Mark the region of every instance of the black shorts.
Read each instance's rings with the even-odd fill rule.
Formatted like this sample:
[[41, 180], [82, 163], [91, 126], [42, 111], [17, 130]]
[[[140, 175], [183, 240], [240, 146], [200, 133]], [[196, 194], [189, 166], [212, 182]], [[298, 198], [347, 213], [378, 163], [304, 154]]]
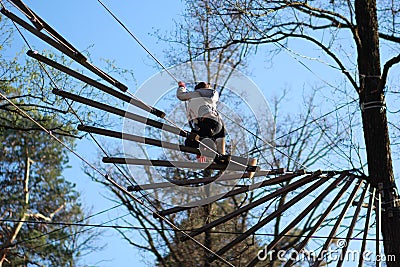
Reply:
[[[200, 137], [200, 139], [207, 138], [209, 138], [215, 141], [216, 139], [220, 138], [224, 138], [226, 135], [226, 130], [223, 122], [220, 118], [217, 120], [212, 119], [208, 118], [202, 118], [204, 119], [199, 119], [198, 122], [196, 129], [192, 129], [192, 132], [198, 134]], [[196, 141], [188, 139], [186, 139], [185, 142], [185, 146], [189, 146], [191, 147], [198, 148], [200, 144]]]
[[226, 130], [222, 121], [220, 118], [216, 119], [207, 118], [203, 118], [198, 120], [198, 124], [197, 125], [199, 129], [200, 130], [192, 131], [200, 135], [201, 138], [210, 138], [214, 140], [218, 139], [219, 138], [224, 138], [226, 135]]

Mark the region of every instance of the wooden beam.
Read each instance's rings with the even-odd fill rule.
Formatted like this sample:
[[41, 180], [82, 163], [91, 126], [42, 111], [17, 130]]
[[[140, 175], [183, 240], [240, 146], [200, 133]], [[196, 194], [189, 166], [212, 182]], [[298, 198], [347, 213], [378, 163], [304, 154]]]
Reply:
[[[361, 195], [351, 222], [346, 238], [346, 242], [344, 247], [342, 247], [341, 255], [338, 260], [337, 267], [341, 267], [343, 264], [344, 259], [347, 254], [347, 252], [352, 235], [359, 216], [361, 209], [363, 203], [367, 192], [369, 191], [369, 184], [365, 184], [364, 189]], [[360, 254], [360, 257], [363, 257], [362, 254]]]
[[75, 60], [74, 56], [75, 58], [74, 51], [62, 45], [47, 35], [41, 32], [37, 29], [26, 22], [17, 16], [15, 14], [4, 8], [2, 8], [0, 12], [7, 17], [25, 29], [53, 47]]
[[16, 23], [36, 36], [53, 47], [66, 55], [97, 75], [111, 84], [124, 92], [128, 90], [128, 87], [115, 79], [97, 67], [87, 61], [85, 57], [77, 50], [73, 50], [72, 48], [67, 46], [63, 43], [56, 39], [56, 40], [43, 33], [20, 18], [8, 10], [3, 7], [0, 12]]
[[25, 14], [25, 15], [39, 31], [44, 28], [44, 26], [36, 17], [32, 10], [25, 5], [22, 1], [18, 0], [9, 0], [21, 10], [21, 12]]
[[[319, 205], [327, 195], [331, 192], [330, 188], [327, 188], [316, 198], [308, 205], [306, 207], [300, 214], [287, 225], [284, 230], [281, 231], [277, 237], [268, 244], [267, 249], [269, 251], [273, 250], [277, 244], [281, 241], [290, 230], [294, 229], [295, 226], [304, 219], [304, 217], [308, 215], [311, 211]], [[346, 184], [342, 187], [339, 193], [335, 198], [326, 211], [324, 212], [325, 218], [330, 211], [336, 203], [348, 188], [353, 181], [349, 179]], [[264, 258], [266, 251], [264, 250], [248, 264], [247, 267], [254, 267], [260, 260], [260, 258]], [[346, 176], [346, 174], [343, 174], [338, 178], [338, 182], [342, 181]]]
[[335, 238], [336, 233], [342, 222], [351, 204], [352, 204], [356, 194], [360, 188], [362, 184], [362, 182], [358, 181], [350, 195], [341, 212], [336, 220], [334, 225], [332, 229], [321, 250], [313, 265], [311, 266], [316, 267], [320, 266], [321, 263], [324, 257], [325, 256], [321, 254], [326, 252], [333, 239]]
[[12, 2], [18, 7], [39, 31], [42, 29], [49, 33], [50, 36], [54, 38], [57, 42], [61, 44], [74, 53], [77, 58], [81, 61], [85, 61], [87, 60], [85, 56], [79, 52], [76, 48], [57, 32], [48, 24], [40, 17], [28, 7], [20, 0], [9, 0]]
[[366, 243], [368, 235], [370, 225], [370, 221], [374, 205], [376, 189], [372, 187], [372, 191], [369, 198], [368, 208], [366, 217], [365, 222], [361, 247], [360, 252], [360, 256], [358, 266], [361, 267], [362, 267], [364, 263], [364, 259], [362, 255], [364, 255], [366, 248]]
[[[167, 182], [156, 183], [148, 184], [137, 185], [131, 188], [132, 191], [136, 191], [154, 189], [158, 189], [171, 187], [176, 185], [181, 186], [187, 186], [194, 185], [207, 184], [213, 182], [217, 180], [220, 181], [224, 181], [235, 180], [245, 178], [249, 178], [250, 174], [248, 173], [235, 173], [231, 174], [225, 174], [208, 177], [191, 179], [179, 180], [171, 180]], [[273, 170], [261, 170], [255, 173], [253, 177], [256, 177], [274, 175], [283, 174], [282, 169], [275, 169], [277, 170], [271, 169]], [[291, 171], [287, 174], [292, 173]]]
[[[308, 233], [304, 240], [297, 245], [295, 246], [294, 251], [298, 252], [302, 251], [308, 243], [311, 238], [317, 231], [330, 213], [337, 204], [340, 199], [348, 189], [348, 188], [351, 184], [353, 181], [349, 179], [332, 201], [318, 220]], [[284, 267], [290, 267], [294, 261], [293, 259], [298, 253], [293, 253], [289, 260], [286, 263]], [[344, 177], [349, 174], [347, 173], [346, 173]], [[342, 176], [341, 176], [337, 179], [341, 179]]]
[[132, 97], [122, 93], [107, 86], [78, 72], [73, 70], [54, 61], [36, 52], [29, 50], [27, 53], [27, 55], [41, 62], [50, 66], [71, 76], [77, 79], [94, 87], [123, 101], [131, 104], [139, 108], [157, 116], [163, 118], [165, 117], [165, 113], [153, 107], [149, 106], [138, 100]]
[[190, 136], [190, 133], [184, 131], [176, 127], [153, 120], [133, 113], [104, 104], [87, 98], [81, 97], [81, 96], [64, 91], [63, 90], [53, 89], [52, 92], [57, 95], [67, 98], [86, 105], [117, 115], [123, 117], [145, 124], [156, 128], [176, 134], [181, 136], [186, 137]]
[[[274, 219], [281, 214], [286, 210], [301, 200], [310, 193], [319, 187], [323, 184], [329, 180], [327, 179], [320, 179], [312, 185], [297, 195], [289, 201], [270, 214], [265, 218], [260, 221], [252, 227], [250, 228], [241, 235], [232, 241], [216, 252], [216, 254], [220, 256], [227, 252], [230, 249], [250, 236], [263, 227], [269, 222]], [[335, 188], [338, 182], [336, 179], [329, 187], [331, 191]], [[213, 255], [209, 257], [209, 261], [212, 262], [218, 258]]]
[[[235, 189], [226, 193], [223, 193], [218, 196], [214, 197], [216, 201], [230, 197], [250, 191], [263, 187], [271, 185], [275, 185], [284, 182], [288, 181], [298, 176], [304, 174], [295, 172], [290, 174], [281, 175], [277, 177], [269, 179], [265, 181], [251, 185]], [[171, 214], [179, 212], [203, 205], [204, 201], [196, 201], [188, 203], [184, 206], [175, 207], [168, 209], [157, 212], [162, 216], [165, 216]], [[156, 217], [159, 216], [155, 214], [152, 216]]]
[[[125, 140], [128, 140], [140, 143], [156, 146], [168, 149], [180, 151], [193, 154], [200, 155], [201, 153], [199, 149], [186, 146], [158, 140], [120, 132], [113, 131], [95, 127], [89, 126], [79, 125], [77, 130], [98, 134], [105, 136], [117, 138]], [[239, 157], [232, 154], [231, 159], [232, 162], [236, 162], [240, 164], [247, 165], [251, 162], [252, 158]], [[277, 173], [282, 173], [286, 170], [283, 168], [274, 170], [274, 173], [279, 174]]]
[[199, 149], [186, 146], [158, 140], [150, 138], [143, 137], [126, 133], [113, 131], [95, 127], [89, 126], [79, 125], [78, 130], [110, 137], [121, 139], [149, 145], [160, 147], [168, 149], [180, 151], [193, 154], [200, 155]]
[[[193, 237], [198, 235], [204, 232], [230, 220], [237, 216], [258, 206], [265, 203], [270, 200], [282, 194], [290, 192], [297, 189], [302, 186], [306, 184], [311, 182], [319, 177], [319, 173], [305, 177], [293, 183], [279, 189], [270, 194], [267, 195], [254, 201], [249, 204], [238, 209], [222, 217], [197, 229], [192, 231], [189, 235]], [[181, 241], [187, 240], [187, 237], [183, 237]]]
[[132, 158], [107, 157], [103, 157], [103, 162], [106, 163], [124, 164], [133, 165], [150, 166], [159, 167], [163, 167], [184, 168], [202, 170], [219, 170], [238, 171], [242, 171], [255, 172], [259, 170], [259, 166], [251, 166], [238, 163], [231, 161], [227, 164], [207, 163], [177, 161], [159, 160], [138, 159]]

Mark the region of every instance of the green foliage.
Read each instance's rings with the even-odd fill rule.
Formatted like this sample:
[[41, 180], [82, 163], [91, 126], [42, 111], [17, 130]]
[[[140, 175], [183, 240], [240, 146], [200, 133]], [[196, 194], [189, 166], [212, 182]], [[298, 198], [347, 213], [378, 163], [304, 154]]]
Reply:
[[[40, 131], [24, 130], [35, 126], [26, 119], [19, 117], [14, 113], [8, 112], [2, 116], [9, 114], [10, 119], [19, 130], [0, 127], [0, 179], [0, 188], [2, 192], [0, 196], [0, 213], [4, 219], [20, 220], [24, 214], [28, 220], [43, 221], [42, 215], [52, 221], [76, 221], [84, 213], [78, 202], [79, 194], [74, 189], [74, 185], [62, 178], [62, 172], [68, 160], [66, 149], [60, 144], [54, 141], [47, 133]], [[23, 258], [28, 262], [46, 262], [46, 266], [69, 266], [68, 262], [73, 261], [74, 255], [73, 247], [69, 239], [64, 238], [74, 233], [74, 229], [68, 228], [49, 234], [60, 226], [48, 225], [44, 224], [24, 224], [19, 232], [15, 241], [18, 245], [11, 249], [8, 258], [14, 265]], [[2, 243], [6, 244], [10, 237], [6, 232], [13, 232], [16, 223], [6, 222], [2, 225], [2, 229], [6, 234], [2, 235]], [[59, 124], [56, 120], [39, 112], [35, 109], [33, 113], [48, 125]], [[29, 191], [29, 203], [25, 206], [25, 199], [23, 190], [24, 186], [25, 175], [29, 175], [28, 185]], [[30, 167], [29, 174], [24, 173], [28, 156], [33, 162]], [[60, 139], [68, 143], [72, 142], [69, 137], [61, 136]]]
[[[57, 142], [37, 125], [24, 116], [12, 105], [4, 99], [0, 99], [0, 188], [1, 192], [0, 197], [0, 265], [5, 266], [76, 266], [81, 250], [90, 248], [91, 234], [85, 234], [85, 241], [81, 241], [79, 233], [82, 229], [78, 227], [60, 227], [46, 222], [74, 222], [81, 221], [85, 215], [79, 199], [79, 194], [75, 189], [75, 185], [65, 179], [62, 174], [68, 163], [68, 151], [64, 146]], [[67, 114], [68, 107], [63, 100], [51, 94], [52, 83], [33, 60], [26, 60], [18, 54], [15, 58], [4, 57], [0, 53], [0, 92], [42, 125], [46, 128], [51, 130], [56, 137], [70, 147], [74, 146], [76, 132], [75, 127], [77, 120], [73, 115]], [[68, 77], [59, 73], [53, 73], [52, 78], [64, 88], [73, 88], [77, 85]], [[0, 47], [7, 47], [11, 40], [11, 32], [5, 24], [0, 24], [0, 37], [7, 37]], [[27, 223], [22, 221], [30, 221], [36, 223]]]

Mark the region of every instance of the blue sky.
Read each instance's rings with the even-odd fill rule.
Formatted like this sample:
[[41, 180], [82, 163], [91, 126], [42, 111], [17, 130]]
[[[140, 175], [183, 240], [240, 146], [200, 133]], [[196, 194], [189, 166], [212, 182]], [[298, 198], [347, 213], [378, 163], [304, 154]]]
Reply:
[[[157, 66], [141, 47], [133, 40], [101, 6], [96, 0], [44, 1], [25, 0], [25, 3], [76, 47], [81, 50], [88, 49], [94, 64], [100, 63], [102, 59], [114, 59], [116, 65], [133, 71], [135, 79], [127, 83], [131, 92], [135, 92], [136, 88], [157, 72]], [[168, 44], [159, 41], [153, 33], [158, 29], [162, 34], [174, 29], [174, 19], [180, 19], [184, 7], [183, 2], [178, 0], [159, 1], [129, 1], [116, 0], [104, 2], [146, 46], [153, 54], [163, 62], [169, 62], [162, 51], [168, 48]], [[251, 58], [249, 70], [251, 77], [261, 89], [267, 98], [279, 93], [285, 86], [292, 90], [286, 100], [293, 104], [289, 109], [295, 110], [301, 107], [301, 96], [305, 86], [321, 79], [295, 61], [294, 56], [284, 52], [277, 56], [273, 62], [267, 62], [265, 55], [261, 50], [257, 55]], [[100, 245], [107, 244], [104, 250], [90, 254], [83, 259], [84, 263], [90, 266], [149, 266], [142, 262], [142, 254], [120, 239], [117, 232], [109, 230], [99, 240]], [[106, 198], [112, 197], [107, 191], [84, 175], [81, 169], [82, 163], [72, 155], [70, 165], [74, 167], [65, 172], [65, 176], [76, 183], [86, 206], [91, 209], [93, 213], [112, 207], [116, 204]], [[97, 147], [91, 142], [86, 140], [78, 144], [78, 152], [88, 158], [97, 158]], [[116, 209], [103, 216], [95, 217], [91, 223], [100, 223], [124, 214], [124, 209]], [[26, 34], [30, 43], [39, 50], [49, 47], [33, 36]], [[326, 72], [326, 66], [313, 63], [307, 65], [321, 76]], [[17, 36], [14, 43], [15, 47], [22, 47], [24, 42]], [[334, 73], [329, 76], [329, 82], [335, 82]], [[330, 93], [326, 91], [327, 98], [334, 98]]]
[[[88, 49], [91, 55], [92, 62], [96, 65], [101, 64], [102, 59], [115, 59], [116, 65], [133, 71], [136, 80], [126, 83], [132, 92], [136, 91], [137, 86], [154, 74], [158, 70], [143, 49], [134, 42], [101, 6], [96, 0], [84, 1], [23, 1], [65, 38], [77, 48], [81, 50]], [[111, 1], [105, 2], [126, 24], [157, 57], [164, 59], [157, 38], [151, 35], [157, 28], [165, 32], [171, 28], [173, 18], [180, 16], [182, 5], [180, 1], [173, 0], [169, 1], [140, 1], [139, 5], [136, 1]], [[88, 266], [149, 266], [143, 262], [142, 254], [120, 239], [116, 231], [106, 230], [97, 241], [99, 245], [106, 245], [103, 250], [89, 254], [83, 258], [82, 263]], [[90, 213], [95, 213], [113, 207], [115, 203], [107, 199], [111, 196], [105, 189], [90, 180], [82, 171], [82, 162], [71, 154], [69, 164], [73, 167], [64, 172], [66, 178], [76, 183], [78, 189], [82, 194], [82, 199]], [[90, 141], [86, 140], [78, 143], [78, 153], [87, 158], [93, 159], [97, 157], [97, 147]], [[123, 209], [115, 209], [102, 216], [95, 216], [90, 223], [101, 223], [125, 214]], [[50, 49], [48, 45], [28, 33], [24, 32], [30, 44], [37, 50]], [[12, 47], [18, 50], [25, 44], [17, 34]]]

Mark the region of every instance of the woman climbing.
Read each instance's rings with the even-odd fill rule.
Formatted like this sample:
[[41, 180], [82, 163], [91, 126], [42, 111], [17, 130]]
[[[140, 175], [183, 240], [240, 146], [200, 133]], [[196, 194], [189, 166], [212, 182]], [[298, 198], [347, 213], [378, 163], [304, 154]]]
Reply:
[[[182, 101], [188, 101], [187, 110], [187, 114], [192, 133], [196, 134], [200, 136], [200, 141], [209, 138], [214, 142], [218, 153], [215, 158], [215, 162], [222, 163], [229, 161], [229, 157], [226, 153], [225, 144], [226, 130], [222, 119], [217, 110], [217, 103], [219, 99], [219, 95], [217, 91], [213, 89], [209, 83], [204, 82], [200, 82], [195, 86], [194, 91], [187, 91], [186, 87], [184, 82], [178, 82], [177, 98]], [[189, 138], [185, 140], [185, 145], [192, 147], [199, 148], [199, 142]], [[204, 157], [199, 159], [204, 162]]]

